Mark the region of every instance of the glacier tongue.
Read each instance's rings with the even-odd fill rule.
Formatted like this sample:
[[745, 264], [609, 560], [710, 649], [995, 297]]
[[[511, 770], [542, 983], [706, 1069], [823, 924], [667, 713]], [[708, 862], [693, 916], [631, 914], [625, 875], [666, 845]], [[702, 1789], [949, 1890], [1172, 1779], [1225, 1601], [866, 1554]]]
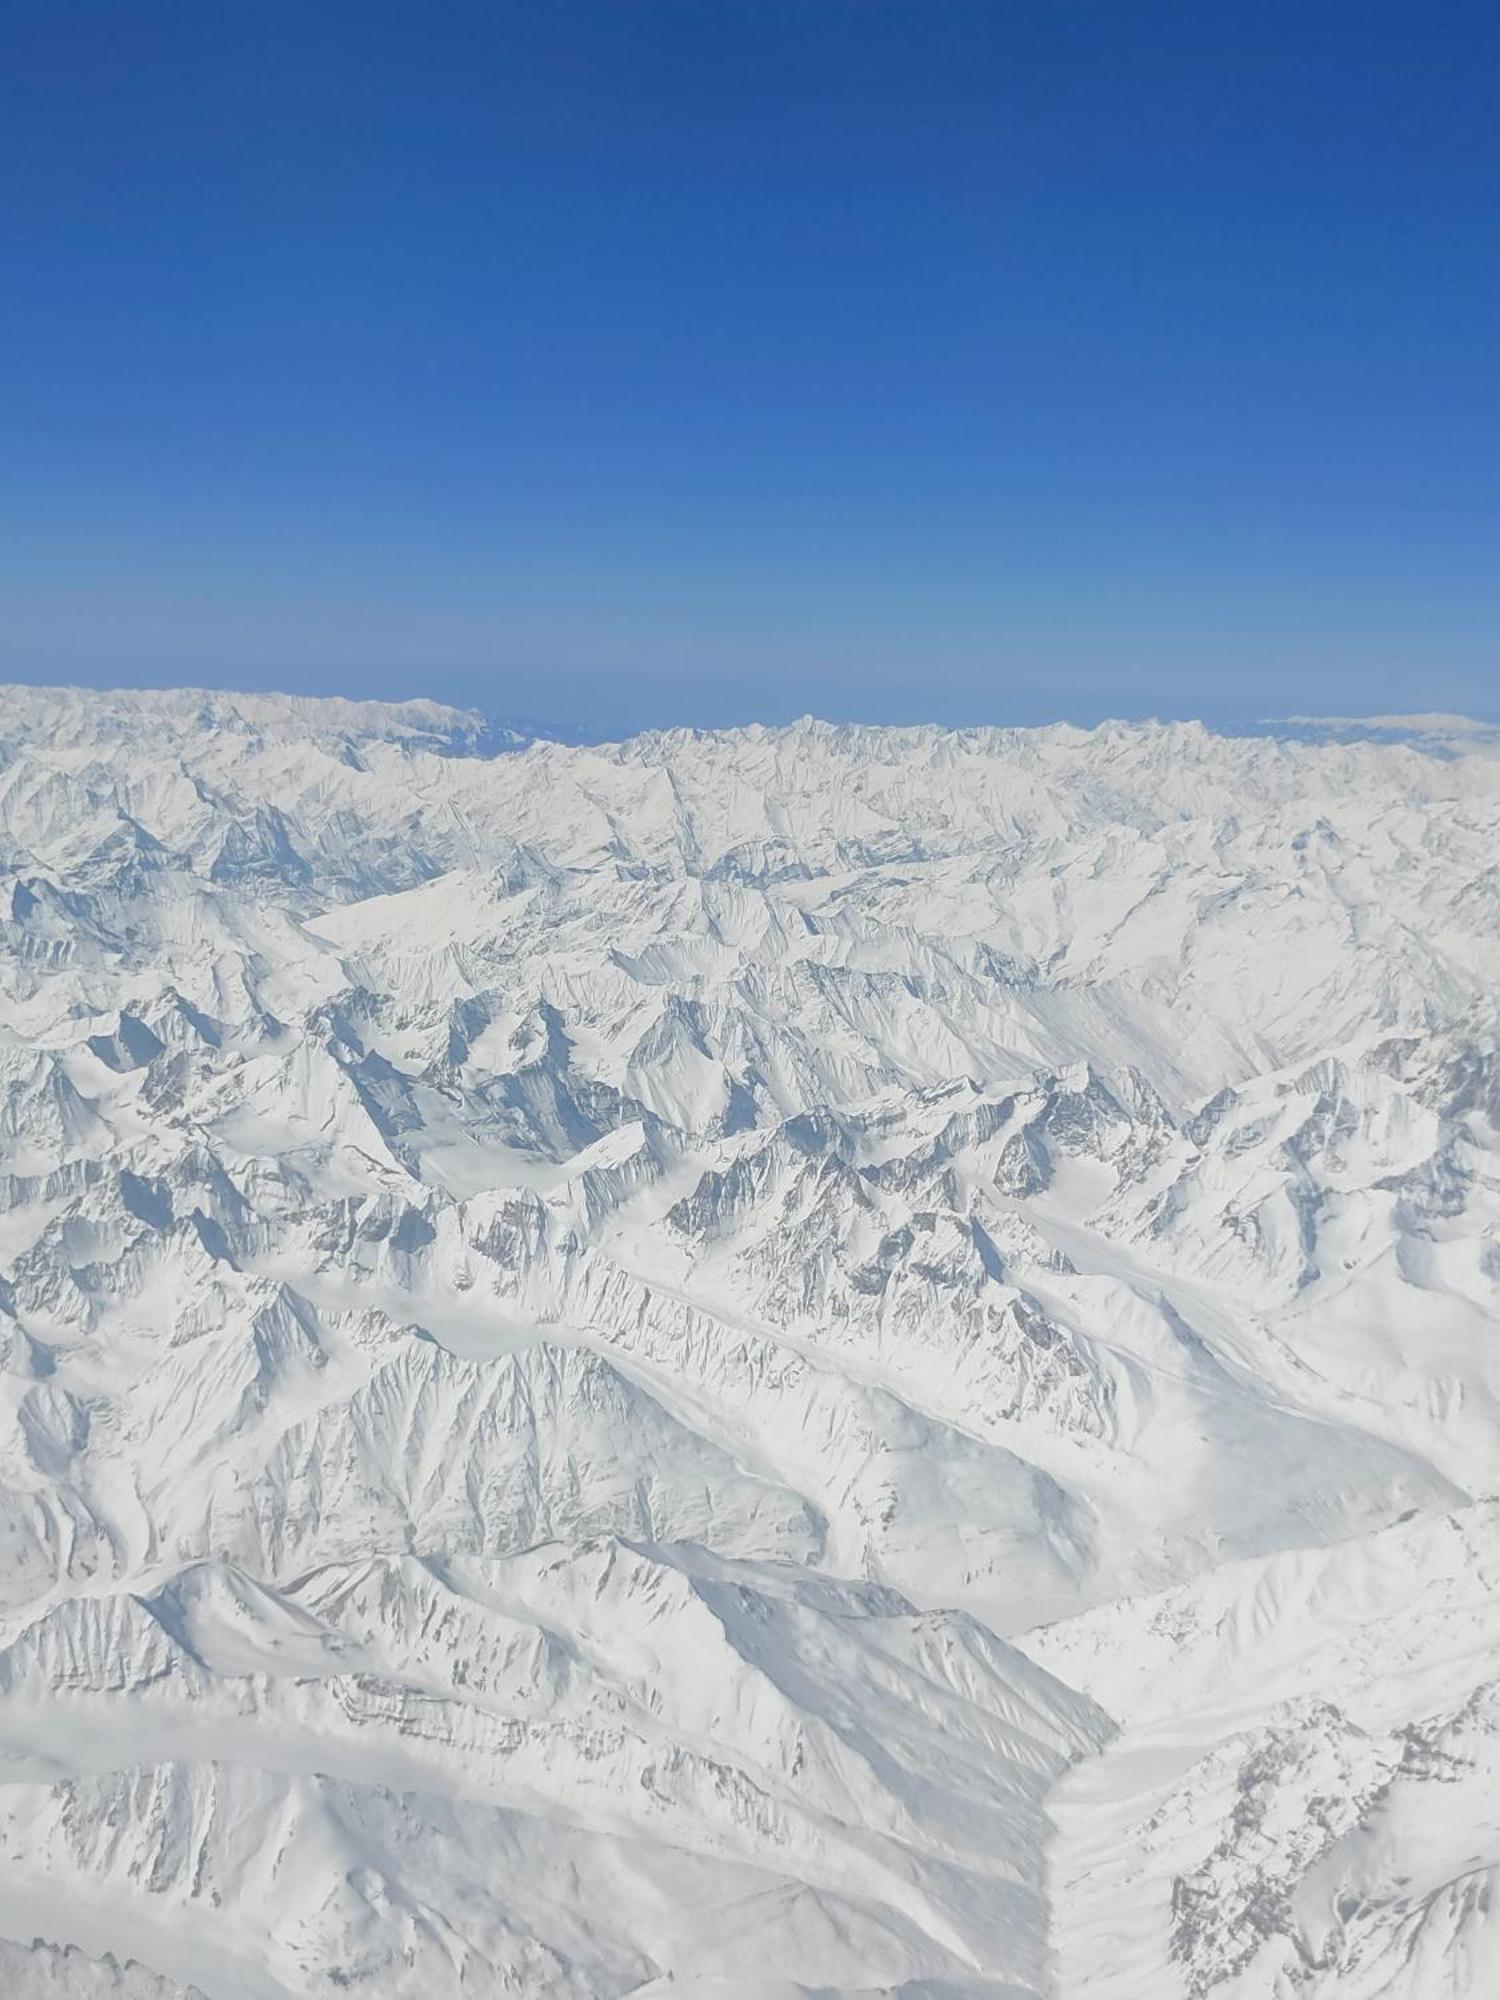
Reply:
[[1192, 725], [954, 732], [801, 725], [583, 746], [528, 741], [436, 704], [0, 689], [0, 1989], [67, 2000], [287, 2000], [509, 1993], [561, 2000], [907, 1995], [907, 2000], [1427, 2000], [1500, 1991], [1500, 1560], [1500, 1034], [1500, 745], [1483, 729], [1287, 730], [1234, 740]]

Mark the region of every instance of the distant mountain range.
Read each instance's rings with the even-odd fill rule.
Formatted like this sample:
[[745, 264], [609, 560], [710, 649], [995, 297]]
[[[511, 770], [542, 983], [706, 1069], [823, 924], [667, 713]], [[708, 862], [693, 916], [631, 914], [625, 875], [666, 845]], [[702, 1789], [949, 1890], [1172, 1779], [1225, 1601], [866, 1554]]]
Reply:
[[0, 702], [0, 1989], [28, 2000], [491, 2000], [875, 2000], [1441, 2000], [1500, 1988], [1500, 733], [1453, 717], [1297, 720], [1237, 737], [1182, 723], [950, 731], [813, 723], [572, 744], [437, 705], [9, 688]]

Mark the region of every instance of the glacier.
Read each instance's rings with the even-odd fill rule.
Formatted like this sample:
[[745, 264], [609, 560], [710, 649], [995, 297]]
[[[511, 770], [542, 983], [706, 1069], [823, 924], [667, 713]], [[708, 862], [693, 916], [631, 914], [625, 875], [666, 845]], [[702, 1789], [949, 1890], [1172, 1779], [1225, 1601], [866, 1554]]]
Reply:
[[545, 2000], [1441, 2000], [1500, 1988], [1500, 733], [1446, 717], [1274, 725], [1236, 736], [1185, 723], [953, 731], [818, 724], [652, 733], [612, 746], [543, 740], [434, 703], [0, 689], [0, 1988], [25, 2000], [408, 2000], [510, 1994]]

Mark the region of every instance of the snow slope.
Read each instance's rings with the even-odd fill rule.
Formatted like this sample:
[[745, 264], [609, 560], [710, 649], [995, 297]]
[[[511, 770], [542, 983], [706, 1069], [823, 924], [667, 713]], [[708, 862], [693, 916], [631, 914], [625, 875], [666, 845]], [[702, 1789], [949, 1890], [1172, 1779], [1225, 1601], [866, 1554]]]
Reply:
[[0, 712], [0, 1989], [62, 2000], [294, 2000], [321, 1995], [770, 2000], [799, 1995], [1419, 2000], [1500, 1990], [1491, 1887], [1500, 1861], [1500, 1249], [1500, 742], [1446, 717], [1220, 738], [1195, 725], [955, 732], [800, 725], [586, 747], [529, 741], [435, 705], [7, 689]]

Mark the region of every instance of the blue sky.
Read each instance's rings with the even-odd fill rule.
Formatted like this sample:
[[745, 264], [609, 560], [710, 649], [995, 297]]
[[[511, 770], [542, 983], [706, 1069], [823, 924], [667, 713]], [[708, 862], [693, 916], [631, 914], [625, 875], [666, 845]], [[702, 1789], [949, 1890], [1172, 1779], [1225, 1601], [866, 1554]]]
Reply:
[[1492, 6], [1121, 0], [494, 0], [486, 6], [6, 1], [0, 26], [0, 673], [11, 678], [431, 695], [598, 730], [798, 715], [964, 721], [1449, 708], [1500, 717], [1500, 18]]

